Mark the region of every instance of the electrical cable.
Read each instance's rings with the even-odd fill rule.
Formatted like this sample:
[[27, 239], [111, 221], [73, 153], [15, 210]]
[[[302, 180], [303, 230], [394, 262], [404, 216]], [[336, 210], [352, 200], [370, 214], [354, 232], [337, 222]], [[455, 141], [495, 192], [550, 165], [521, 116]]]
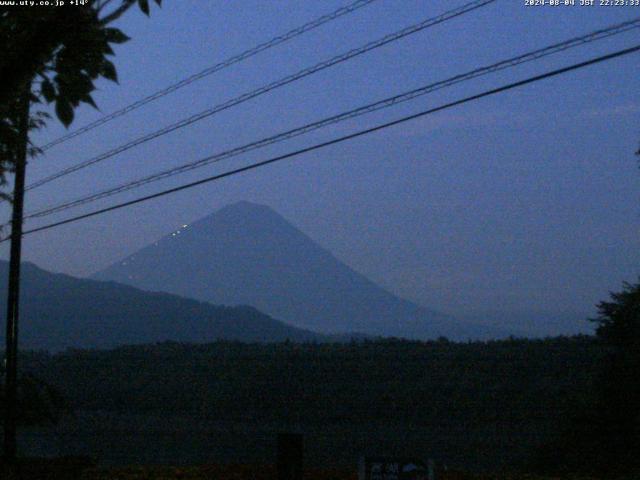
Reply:
[[102, 117], [74, 131], [64, 135], [39, 148], [44, 151], [96, 128], [106, 123], [129, 113], [143, 106], [178, 90], [197, 81], [276, 46], [281, 44], [345, 15], [353, 12], [378, 0], [357, 0], [352, 3], [291, 30], [282, 35], [277, 36], [252, 48], [242, 52], [181, 80], [120, 109]]
[[[294, 157], [379, 131], [397, 125], [463, 104], [529, 84], [599, 63], [640, 51], [640, 44], [632, 47], [565, 67], [551, 71], [493, 89], [395, 120], [304, 148], [239, 168], [155, 193], [66, 219], [28, 230], [24, 231], [23, 235], [35, 233], [109, 212], [205, 184]], [[1, 243], [11, 238], [10, 236], [1, 240]]]
[[337, 123], [399, 104], [453, 85], [541, 58], [628, 31], [640, 27], [640, 18], [618, 24], [517, 56], [455, 76], [336, 115], [228, 150], [182, 165], [168, 169], [83, 197], [26, 214], [25, 219], [47, 216], [71, 208], [89, 203], [192, 170], [260, 148], [277, 143]]
[[476, 0], [459, 7], [448, 11], [438, 16], [428, 19], [336, 56], [287, 76], [198, 113], [146, 135], [140, 137], [78, 164], [64, 169], [29, 185], [24, 189], [27, 191], [41, 186], [62, 177], [100, 162], [147, 142], [170, 133], [269, 92], [326, 69], [398, 40], [487, 5], [498, 0]]

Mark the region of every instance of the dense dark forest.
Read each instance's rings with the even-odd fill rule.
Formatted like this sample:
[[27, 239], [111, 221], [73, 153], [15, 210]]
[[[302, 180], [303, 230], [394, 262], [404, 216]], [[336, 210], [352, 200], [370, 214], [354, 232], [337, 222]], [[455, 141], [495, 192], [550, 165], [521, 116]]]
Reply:
[[318, 462], [349, 464], [364, 445], [376, 454], [409, 452], [434, 456], [458, 466], [491, 470], [527, 465], [538, 447], [558, 438], [564, 421], [573, 417], [593, 402], [592, 387], [606, 352], [591, 336], [457, 343], [447, 341], [415, 342], [396, 340], [363, 341], [340, 344], [305, 343], [251, 344], [224, 342], [200, 345], [172, 343], [123, 347], [108, 351], [70, 350], [60, 354], [26, 353], [21, 365], [64, 396], [80, 421], [86, 421], [88, 413], [99, 414], [85, 430], [110, 428], [120, 425], [114, 435], [134, 435], [150, 428], [157, 432], [163, 422], [194, 433], [212, 424], [244, 425], [256, 432], [266, 425], [276, 430], [289, 428], [335, 436], [331, 441], [324, 441], [324, 451], [317, 452]]
[[125, 347], [107, 351], [71, 350], [57, 355], [31, 354], [24, 361], [25, 367], [66, 395], [74, 409], [108, 410], [122, 412], [197, 412], [201, 415], [229, 419], [285, 420], [294, 415], [309, 420], [326, 422], [339, 421], [401, 420], [424, 424], [455, 420], [473, 423], [534, 421], [568, 415], [585, 399], [602, 354], [601, 348], [589, 337], [471, 343], [387, 341], [370, 341], [341, 344], [250, 344], [223, 342], [201, 345], [170, 343]]

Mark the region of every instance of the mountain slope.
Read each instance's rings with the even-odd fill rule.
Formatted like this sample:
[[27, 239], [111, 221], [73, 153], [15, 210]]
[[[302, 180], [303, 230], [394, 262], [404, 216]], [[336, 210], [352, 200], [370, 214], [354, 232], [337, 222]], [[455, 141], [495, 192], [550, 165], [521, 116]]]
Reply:
[[[68, 347], [89, 348], [108, 348], [125, 344], [148, 343], [169, 340], [187, 342], [207, 342], [219, 339], [250, 341], [301, 341], [324, 340], [321, 335], [291, 327], [248, 306], [230, 307], [217, 306], [165, 293], [150, 293], [132, 287], [111, 282], [100, 282], [47, 272], [28, 262], [22, 265], [20, 335], [20, 346], [33, 349], [61, 350]], [[6, 296], [8, 263], [0, 260], [0, 311], [6, 311]], [[0, 335], [4, 339], [4, 329]]]
[[249, 304], [294, 326], [324, 332], [363, 332], [368, 334], [414, 338], [431, 338], [444, 335], [454, 338], [475, 338], [491, 335], [486, 329], [456, 322], [453, 318], [421, 307], [392, 295], [338, 260], [268, 207], [243, 201], [226, 207], [191, 225], [185, 226], [95, 275], [96, 279], [117, 281], [152, 291], [165, 291], [218, 304]]

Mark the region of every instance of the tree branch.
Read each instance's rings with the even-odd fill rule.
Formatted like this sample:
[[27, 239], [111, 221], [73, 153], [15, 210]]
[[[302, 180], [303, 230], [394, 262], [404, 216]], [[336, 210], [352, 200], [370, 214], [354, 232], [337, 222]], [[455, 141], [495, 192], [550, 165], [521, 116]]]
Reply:
[[[130, 8], [135, 4], [136, 0], [123, 0], [122, 5], [100, 20], [101, 25], [107, 25], [111, 23], [119, 18]], [[110, 0], [107, 0], [107, 4]]]

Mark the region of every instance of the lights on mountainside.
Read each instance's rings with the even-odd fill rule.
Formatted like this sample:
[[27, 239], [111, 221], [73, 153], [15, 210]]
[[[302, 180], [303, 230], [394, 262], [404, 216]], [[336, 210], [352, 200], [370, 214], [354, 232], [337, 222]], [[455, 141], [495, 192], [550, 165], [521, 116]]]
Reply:
[[183, 224], [181, 228], [175, 231], [170, 235], [173, 237], [174, 237], [182, 232], [182, 229], [184, 229], [188, 227], [190, 225], [186, 224]]

